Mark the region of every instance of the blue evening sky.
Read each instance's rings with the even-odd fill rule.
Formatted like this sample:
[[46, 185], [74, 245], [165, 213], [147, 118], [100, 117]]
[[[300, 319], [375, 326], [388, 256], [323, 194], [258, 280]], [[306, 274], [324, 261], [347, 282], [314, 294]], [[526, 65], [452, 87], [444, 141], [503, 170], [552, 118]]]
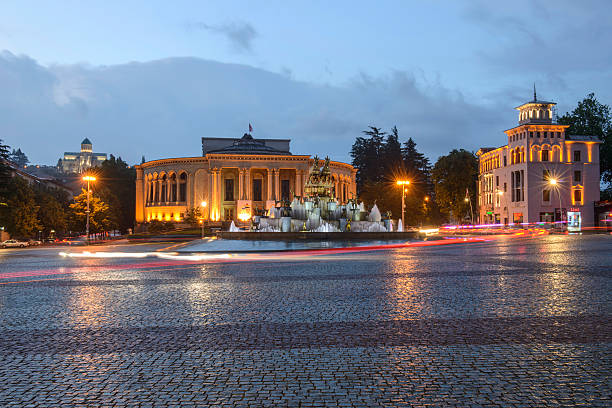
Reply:
[[[0, 86], [8, 90], [0, 98], [0, 124], [0, 137], [12, 146], [21, 147], [33, 162], [54, 164], [64, 150], [75, 150], [83, 136], [92, 138], [95, 150], [121, 155], [130, 162], [137, 162], [143, 154], [148, 158], [198, 155], [200, 136], [240, 136], [250, 121], [254, 124], [256, 137], [291, 137], [293, 152], [328, 154], [345, 161], [355, 136], [370, 124], [387, 129], [397, 124], [402, 138], [413, 137], [419, 147], [433, 159], [459, 146], [473, 151], [482, 145], [503, 145], [503, 131], [516, 123], [513, 107], [530, 98], [532, 85], [535, 81], [540, 98], [557, 101], [562, 114], [591, 91], [604, 103], [612, 101], [612, 12], [610, 1], [377, 1], [292, 2], [282, 1], [106, 1], [3, 1], [0, 5]], [[175, 141], [171, 146], [160, 145], [168, 137]], [[56, 141], [51, 147], [44, 143], [51, 138]]]

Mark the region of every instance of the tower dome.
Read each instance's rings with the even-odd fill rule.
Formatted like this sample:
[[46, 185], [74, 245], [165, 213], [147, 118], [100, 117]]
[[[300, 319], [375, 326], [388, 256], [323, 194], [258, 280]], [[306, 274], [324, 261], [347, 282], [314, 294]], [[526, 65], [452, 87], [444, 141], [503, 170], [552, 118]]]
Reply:
[[91, 141], [87, 138], [85, 138], [81, 143], [81, 152], [92, 152], [92, 145]]

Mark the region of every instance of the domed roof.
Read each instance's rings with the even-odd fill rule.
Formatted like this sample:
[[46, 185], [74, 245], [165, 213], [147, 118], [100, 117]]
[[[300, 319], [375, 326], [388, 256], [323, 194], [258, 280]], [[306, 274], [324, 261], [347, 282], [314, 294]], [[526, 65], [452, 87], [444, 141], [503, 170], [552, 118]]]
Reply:
[[287, 151], [282, 151], [266, 145], [264, 142], [256, 140], [249, 133], [245, 133], [242, 138], [233, 142], [233, 144], [220, 149], [212, 150], [208, 151], [208, 153], [217, 154], [231, 154], [276, 155], [291, 155], [291, 153]]
[[91, 145], [92, 144], [90, 140], [86, 137], [81, 143], [82, 145], [85, 144]]

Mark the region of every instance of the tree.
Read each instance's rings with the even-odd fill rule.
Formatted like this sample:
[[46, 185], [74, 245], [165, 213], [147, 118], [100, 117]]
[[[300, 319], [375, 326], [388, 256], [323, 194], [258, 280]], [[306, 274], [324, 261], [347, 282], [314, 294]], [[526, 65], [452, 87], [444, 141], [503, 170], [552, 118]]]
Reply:
[[8, 183], [6, 191], [6, 205], [0, 206], [0, 225], [5, 226], [6, 231], [12, 236], [20, 238], [26, 238], [34, 236], [40, 227], [37, 217], [38, 207], [36, 204], [34, 192], [25, 180], [19, 177], [14, 177]]
[[45, 236], [49, 236], [52, 230], [61, 235], [63, 235], [66, 229], [66, 216], [64, 208], [60, 202], [51, 194], [42, 192], [37, 195], [37, 202], [39, 206], [38, 215], [38, 221]]
[[473, 153], [463, 150], [455, 150], [451, 151], [448, 155], [440, 157], [435, 164], [431, 173], [434, 186], [435, 198], [437, 205], [445, 216], [450, 218], [451, 212], [454, 218], [461, 219], [470, 213], [470, 203], [465, 201], [466, 194], [466, 190], [469, 191], [474, 213], [477, 214], [476, 201], [476, 193], [478, 173], [478, 159]]
[[404, 167], [403, 162], [402, 149], [397, 128], [395, 125], [391, 130], [391, 134], [388, 134], [383, 147], [382, 148], [382, 157], [384, 157], [385, 172], [385, 176], [394, 175], [402, 172]]
[[393, 217], [401, 218], [401, 203], [402, 189], [395, 184], [397, 179], [407, 179], [411, 181], [410, 185], [406, 187], [405, 200], [405, 220], [407, 225], [418, 225], [424, 223], [434, 223], [438, 221], [432, 217], [434, 206], [432, 200], [426, 201], [425, 198], [433, 195], [431, 184], [429, 160], [417, 150], [415, 141], [411, 138], [402, 146], [399, 139], [399, 132], [397, 127], [393, 127], [388, 135], [379, 128], [371, 126], [369, 130], [362, 132], [369, 137], [358, 137], [352, 149], [353, 165], [358, 168], [357, 176], [359, 197], [370, 208], [375, 202], [382, 213], [391, 212]]
[[19, 167], [22, 168], [28, 164], [29, 160], [26, 155], [22, 152], [20, 148], [19, 147], [16, 151], [14, 148], [9, 156], [9, 160], [14, 163]]
[[[90, 232], [95, 233], [113, 230], [117, 227], [113, 220], [109, 205], [103, 201], [96, 195], [90, 194], [89, 206], [90, 210]], [[70, 219], [71, 223], [71, 229], [74, 231], [84, 231], [86, 226], [87, 192], [84, 188], [80, 194], [74, 198], [74, 203], [70, 204], [70, 209], [71, 215]]]
[[600, 103], [595, 97], [595, 93], [590, 93], [583, 99], [573, 111], [567, 113], [558, 119], [559, 124], [569, 125], [567, 132], [568, 134], [583, 135], [591, 135], [598, 136], [603, 142], [600, 148], [600, 169], [602, 180], [608, 183], [612, 183], [612, 117], [609, 106]]
[[128, 229], [133, 227], [135, 215], [135, 184], [136, 176], [135, 169], [129, 167], [129, 165], [119, 157], [116, 158], [111, 154], [109, 160], [104, 161], [97, 171], [97, 184], [100, 197], [110, 206], [111, 216], [115, 221], [122, 233], [126, 233]]
[[10, 166], [8, 165], [9, 157], [9, 146], [3, 144], [2, 138], [0, 141], [0, 202], [3, 202], [3, 196], [6, 191], [7, 186], [10, 179]]
[[193, 207], [189, 209], [188, 209], [184, 217], [184, 222], [189, 224], [194, 228], [198, 227], [199, 224], [201, 220], [202, 215], [199, 207]]
[[366, 182], [375, 182], [382, 181], [385, 176], [385, 170], [384, 161], [382, 161], [382, 152], [384, 152], [384, 137], [386, 133], [381, 131], [381, 129], [373, 126], [369, 126], [369, 130], [362, 131], [367, 137], [357, 137], [355, 142], [352, 147], [351, 151], [352, 163], [357, 170], [356, 181], [358, 194], [360, 194], [361, 190]]

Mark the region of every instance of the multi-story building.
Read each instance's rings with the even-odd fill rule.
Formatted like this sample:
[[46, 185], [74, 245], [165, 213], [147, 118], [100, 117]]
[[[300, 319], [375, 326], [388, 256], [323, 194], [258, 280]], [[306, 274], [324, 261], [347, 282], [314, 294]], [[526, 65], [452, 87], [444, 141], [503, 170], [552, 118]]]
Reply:
[[[310, 155], [294, 155], [289, 151], [289, 139], [255, 139], [248, 133], [241, 138], [202, 138], [202, 157], [171, 158], [149, 161], [136, 166], [136, 223], [140, 224], [151, 220], [182, 221], [186, 212], [191, 208], [200, 208], [205, 219], [215, 222], [237, 220], [243, 215], [272, 208], [279, 200], [292, 200], [296, 196], [304, 196], [310, 169], [314, 161]], [[329, 166], [334, 195], [342, 204], [356, 195], [356, 170], [352, 165], [331, 160]]]
[[80, 152], [65, 152], [63, 158], [58, 161], [58, 170], [65, 173], [80, 173], [89, 168], [98, 166], [107, 159], [107, 153], [94, 153], [92, 149], [92, 143], [87, 137], [82, 141]]
[[517, 107], [519, 114], [518, 126], [506, 130], [508, 144], [497, 148], [481, 148], [477, 153], [479, 160], [479, 221], [484, 224], [502, 223], [507, 224], [566, 221], [569, 229], [594, 225], [594, 204], [600, 198], [599, 146], [601, 142], [597, 137], [565, 134], [568, 126], [559, 124], [553, 118], [553, 108], [556, 103], [538, 100], [534, 90], [534, 99]]

